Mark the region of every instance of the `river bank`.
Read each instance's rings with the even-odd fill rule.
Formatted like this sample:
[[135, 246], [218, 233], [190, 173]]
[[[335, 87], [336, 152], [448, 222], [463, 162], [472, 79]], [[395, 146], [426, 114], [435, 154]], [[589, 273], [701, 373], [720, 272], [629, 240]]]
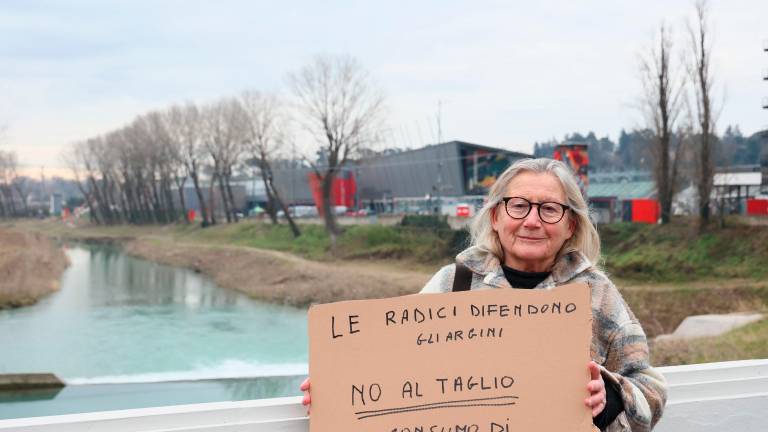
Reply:
[[61, 247], [48, 237], [38, 233], [21, 232], [5, 227], [0, 227], [0, 309], [25, 306], [33, 304], [43, 297], [57, 290], [62, 275], [69, 263], [67, 258]]
[[175, 243], [160, 239], [136, 239], [126, 243], [123, 250], [128, 254], [164, 264], [189, 268], [211, 277], [218, 286], [240, 291], [252, 297], [269, 302], [302, 307], [315, 304], [346, 300], [384, 298], [417, 293], [432, 275], [424, 272], [365, 262], [335, 262], [331, 263], [312, 261], [287, 253], [236, 246], [216, 245], [204, 245], [192, 243]]
[[[447, 246], [439, 238], [430, 244], [413, 231], [399, 231], [384, 227], [349, 229], [340, 241], [345, 248], [335, 257], [323, 252], [321, 231], [304, 226], [305, 234], [294, 242], [287, 229], [251, 221], [202, 229], [192, 226], [87, 226], [74, 227], [51, 221], [16, 224], [19, 229], [71, 240], [120, 243], [128, 254], [160, 263], [192, 269], [213, 279], [219, 286], [240, 291], [260, 300], [302, 307], [313, 304], [358, 299], [383, 298], [416, 293], [437, 269], [450, 262], [450, 258], [433, 259], [434, 254], [420, 262], [412, 248], [418, 247], [433, 251]], [[750, 264], [720, 277], [695, 277], [688, 280], [641, 281], [608, 271], [643, 326], [649, 338], [672, 332], [688, 315], [768, 311], [768, 283], [757, 274], [763, 270]], [[728, 350], [729, 358], [722, 358], [712, 347], [727, 339], [727, 344], [749, 346], [739, 338], [736, 342], [726, 336], [711, 339], [705, 350], [696, 344], [685, 347], [660, 345], [651, 351], [660, 364], [701, 362], [713, 357], [719, 360], [764, 357], [768, 354], [762, 350]], [[606, 256], [621, 258], [632, 250], [626, 243], [659, 245], [662, 251], [666, 240], [654, 227], [623, 226], [604, 229]], [[759, 323], [746, 327], [750, 341], [768, 341], [768, 326]], [[734, 253], [729, 259], [758, 260], [762, 255], [748, 249], [743, 257]], [[738, 238], [764, 237], [764, 232], [748, 237], [738, 231]], [[715, 266], [715, 259], [705, 265]], [[620, 233], [628, 228], [634, 232]]]
[[[441, 255], [447, 255], [447, 245], [432, 231], [398, 230], [392, 227], [354, 227], [347, 230], [339, 241], [339, 251], [333, 257], [321, 247], [324, 241], [322, 227], [303, 226], [304, 235], [294, 240], [286, 227], [251, 221], [219, 225], [203, 229], [190, 225], [144, 226], [104, 226], [90, 225], [72, 226], [50, 220], [18, 222], [15, 229], [76, 241], [118, 243], [130, 255], [165, 264], [193, 269], [213, 279], [219, 286], [240, 291], [261, 300], [298, 306], [344, 300], [382, 298], [416, 293], [440, 267], [451, 262], [453, 257], [434, 258], [434, 249], [442, 248]], [[742, 312], [764, 309], [768, 303], [768, 282], [763, 278], [749, 278], [735, 273], [723, 278], [693, 278], [683, 281], [640, 281], [612, 271], [610, 265], [607, 270], [650, 336], [672, 332], [686, 316], [696, 314]], [[641, 244], [662, 242], [651, 235], [658, 227], [622, 225], [604, 228], [604, 250], [609, 261], [627, 247], [627, 242], [636, 247]], [[412, 248], [433, 250], [427, 257]], [[409, 251], [396, 251], [395, 246], [403, 247]]]
[[248, 236], [230, 232], [233, 228], [246, 229], [258, 227], [253, 222], [243, 222], [237, 227], [223, 225], [205, 229], [187, 226], [69, 226], [56, 221], [24, 221], [16, 224], [16, 229], [31, 233], [41, 233], [54, 238], [71, 241], [119, 244], [127, 254], [158, 263], [191, 269], [210, 278], [220, 287], [236, 290], [263, 301], [300, 307], [343, 300], [383, 298], [417, 293], [429, 279], [437, 267], [433, 265], [415, 264], [389, 259], [326, 258], [322, 260], [308, 258], [293, 253], [250, 246]]

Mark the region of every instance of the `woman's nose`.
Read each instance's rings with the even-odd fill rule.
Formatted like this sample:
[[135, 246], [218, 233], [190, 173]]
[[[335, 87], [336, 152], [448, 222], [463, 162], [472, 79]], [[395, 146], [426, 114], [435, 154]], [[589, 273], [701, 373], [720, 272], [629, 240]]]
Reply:
[[529, 227], [534, 227], [541, 226], [542, 222], [541, 221], [536, 207], [532, 207], [530, 212], [525, 218], [523, 222], [524, 226]]

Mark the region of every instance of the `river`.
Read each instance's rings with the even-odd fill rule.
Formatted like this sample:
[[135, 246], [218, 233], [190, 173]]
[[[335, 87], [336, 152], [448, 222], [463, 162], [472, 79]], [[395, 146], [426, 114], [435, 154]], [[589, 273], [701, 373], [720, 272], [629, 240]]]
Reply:
[[9, 418], [152, 406], [298, 395], [297, 384], [307, 372], [307, 343], [306, 310], [260, 302], [236, 292], [216, 287], [210, 280], [189, 270], [170, 267], [127, 256], [113, 246], [72, 245], [66, 251], [72, 263], [63, 276], [60, 290], [30, 307], [0, 311], [0, 373], [53, 372], [68, 384], [62, 391], [0, 393], [0, 418]]

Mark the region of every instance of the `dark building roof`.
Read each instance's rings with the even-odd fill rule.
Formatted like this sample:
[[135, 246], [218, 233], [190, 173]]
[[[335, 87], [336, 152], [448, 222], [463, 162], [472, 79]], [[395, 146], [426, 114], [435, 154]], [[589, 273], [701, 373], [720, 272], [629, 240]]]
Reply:
[[515, 160], [532, 156], [527, 154], [460, 141], [451, 141], [445, 143], [430, 145], [422, 148], [384, 155], [358, 162], [354, 167], [361, 199], [365, 200], [401, 197], [448, 196], [483, 195], [499, 174]]

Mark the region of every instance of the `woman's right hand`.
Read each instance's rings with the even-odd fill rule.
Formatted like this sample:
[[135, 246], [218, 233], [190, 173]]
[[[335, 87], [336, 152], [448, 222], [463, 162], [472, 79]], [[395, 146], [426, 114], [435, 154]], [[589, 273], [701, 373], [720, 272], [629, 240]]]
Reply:
[[310, 390], [310, 379], [311, 378], [307, 377], [300, 386], [300, 390], [304, 392], [304, 396], [302, 402], [302, 403], [307, 409], [307, 416], [310, 412], [311, 401]]

